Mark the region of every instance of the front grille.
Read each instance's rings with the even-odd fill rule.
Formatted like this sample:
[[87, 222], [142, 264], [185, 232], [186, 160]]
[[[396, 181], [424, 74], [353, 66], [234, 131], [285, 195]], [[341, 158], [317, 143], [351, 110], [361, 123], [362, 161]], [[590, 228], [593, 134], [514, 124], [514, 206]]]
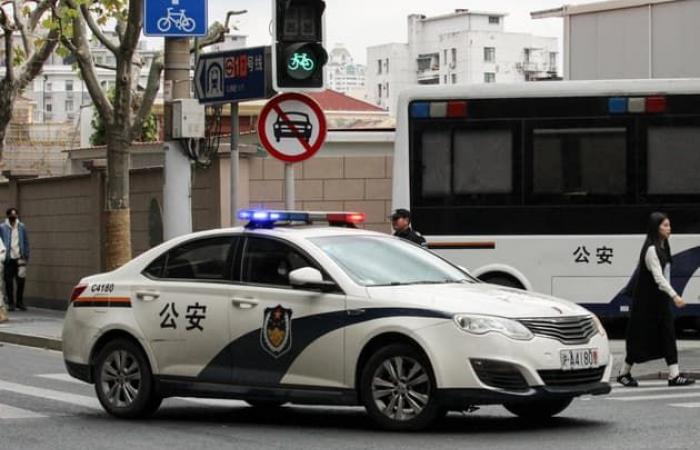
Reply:
[[526, 319], [519, 319], [519, 322], [528, 328], [534, 335], [556, 339], [565, 344], [573, 345], [584, 344], [588, 342], [597, 332], [596, 326], [592, 317], [585, 316], [585, 317], [546, 318]]
[[567, 371], [559, 370], [543, 370], [537, 372], [547, 386], [572, 386], [600, 382], [605, 370], [605, 366], [593, 369], [588, 369]]
[[486, 385], [503, 389], [519, 391], [527, 390], [529, 388], [526, 381], [517, 367], [511, 364], [499, 361], [478, 359], [472, 359], [471, 364], [480, 380]]

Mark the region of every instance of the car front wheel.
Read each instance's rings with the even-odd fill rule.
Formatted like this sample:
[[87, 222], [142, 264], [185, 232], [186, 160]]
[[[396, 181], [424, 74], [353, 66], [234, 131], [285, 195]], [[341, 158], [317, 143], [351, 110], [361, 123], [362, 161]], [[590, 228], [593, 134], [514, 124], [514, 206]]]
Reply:
[[529, 402], [506, 404], [503, 406], [510, 412], [524, 419], [536, 421], [548, 419], [562, 412], [572, 403], [573, 399], [571, 398], [563, 398], [565, 399], [544, 400]]
[[156, 411], [160, 405], [162, 398], [154, 392], [152, 373], [148, 362], [142, 350], [130, 340], [118, 339], [107, 344], [99, 353], [96, 360], [95, 373], [95, 387], [98, 398], [104, 409], [109, 413], [117, 417], [129, 419], [147, 416]]
[[360, 381], [360, 393], [362, 402], [372, 420], [381, 427], [390, 430], [418, 430], [428, 426], [444, 412], [439, 406], [435, 397], [436, 385], [430, 364], [424, 354], [412, 346], [404, 344], [392, 344], [380, 349], [369, 358], [362, 371]]

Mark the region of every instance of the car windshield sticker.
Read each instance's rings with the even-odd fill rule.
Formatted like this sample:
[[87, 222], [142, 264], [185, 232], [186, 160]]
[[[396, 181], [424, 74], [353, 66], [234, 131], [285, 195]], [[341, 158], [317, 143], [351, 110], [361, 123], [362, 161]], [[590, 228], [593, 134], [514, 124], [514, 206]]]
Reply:
[[191, 330], [196, 329], [203, 331], [204, 329], [201, 323], [206, 317], [206, 306], [202, 305], [201, 306], [198, 302], [193, 305], [187, 307], [187, 315], [185, 316], [188, 320], [188, 324], [186, 328], [187, 332]]
[[177, 329], [177, 325], [175, 319], [179, 317], [179, 315], [175, 307], [175, 303], [167, 303], [160, 312], [159, 315], [162, 319], [160, 325], [160, 327], [164, 329], [167, 328]]
[[260, 340], [263, 349], [273, 357], [278, 358], [288, 352], [291, 347], [292, 339], [291, 318], [293, 310], [284, 308], [280, 305], [273, 308], [269, 308], [265, 309]]

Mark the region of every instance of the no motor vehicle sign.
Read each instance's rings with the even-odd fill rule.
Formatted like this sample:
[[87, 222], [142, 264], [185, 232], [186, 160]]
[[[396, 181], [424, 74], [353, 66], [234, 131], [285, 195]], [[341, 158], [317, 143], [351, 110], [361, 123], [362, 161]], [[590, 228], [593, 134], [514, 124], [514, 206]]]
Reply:
[[327, 127], [325, 115], [319, 105], [310, 97], [296, 93], [284, 93], [270, 100], [263, 109], [259, 118], [258, 131], [261, 143], [274, 158], [289, 163], [300, 162], [310, 158], [319, 151], [326, 139]]

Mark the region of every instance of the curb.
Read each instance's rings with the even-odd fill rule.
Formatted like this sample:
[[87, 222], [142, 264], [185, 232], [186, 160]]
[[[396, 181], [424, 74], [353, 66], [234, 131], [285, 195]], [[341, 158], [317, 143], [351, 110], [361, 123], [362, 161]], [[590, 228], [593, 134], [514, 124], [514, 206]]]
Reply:
[[59, 339], [26, 335], [0, 331], [0, 342], [30, 347], [53, 350], [60, 351], [62, 350], [62, 341]]

